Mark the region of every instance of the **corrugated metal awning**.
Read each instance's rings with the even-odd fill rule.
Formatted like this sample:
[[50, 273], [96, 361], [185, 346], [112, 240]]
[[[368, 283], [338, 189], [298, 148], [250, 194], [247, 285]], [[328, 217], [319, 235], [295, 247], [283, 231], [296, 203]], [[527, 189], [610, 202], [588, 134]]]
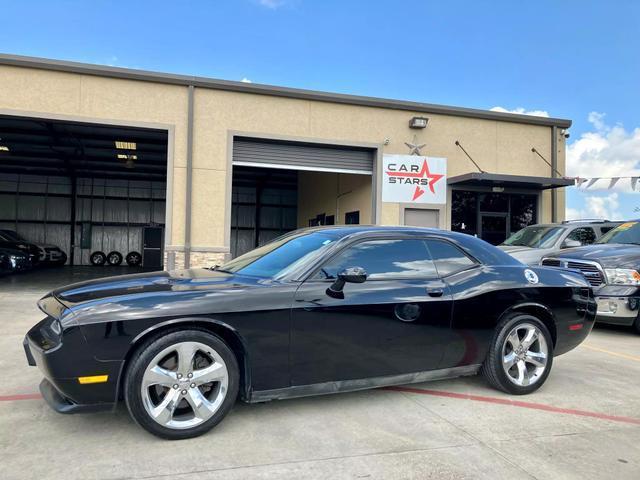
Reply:
[[540, 190], [560, 188], [574, 185], [575, 181], [567, 178], [551, 177], [524, 176], [518, 175], [496, 174], [484, 172], [473, 172], [448, 178], [447, 182], [450, 186], [457, 187], [492, 187], [515, 188], [522, 188]]

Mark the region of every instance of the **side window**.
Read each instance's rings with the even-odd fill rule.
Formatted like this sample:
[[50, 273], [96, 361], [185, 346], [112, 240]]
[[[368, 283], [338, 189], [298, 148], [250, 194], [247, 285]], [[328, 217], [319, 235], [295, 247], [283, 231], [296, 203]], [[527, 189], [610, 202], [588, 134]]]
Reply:
[[437, 276], [436, 268], [430, 256], [424, 240], [400, 239], [382, 239], [361, 242], [349, 247], [327, 262], [318, 273], [315, 278], [326, 279], [336, 278], [337, 274], [345, 268], [354, 267], [363, 267], [371, 280], [380, 279], [409, 278], [433, 278]]
[[444, 277], [456, 272], [464, 270], [474, 266], [477, 263], [469, 257], [457, 247], [447, 242], [436, 240], [428, 240], [427, 245], [440, 277]]
[[360, 212], [358, 211], [353, 211], [351, 212], [347, 212], [345, 215], [345, 223], [346, 225], [359, 224], [360, 222]]
[[616, 227], [614, 226], [602, 226], [601, 228], [600, 226], [600, 231], [601, 235], [603, 235], [614, 228]]
[[577, 228], [572, 231], [567, 237], [567, 239], [579, 241], [583, 245], [588, 245], [592, 243], [596, 240], [596, 236], [594, 230], [590, 227], [580, 227], [582, 228]]

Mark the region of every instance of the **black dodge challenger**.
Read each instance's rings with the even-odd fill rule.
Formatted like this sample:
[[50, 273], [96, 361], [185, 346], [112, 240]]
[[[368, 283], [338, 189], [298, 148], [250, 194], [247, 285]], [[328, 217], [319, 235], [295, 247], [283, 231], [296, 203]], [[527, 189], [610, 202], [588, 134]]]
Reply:
[[539, 388], [549, 375], [554, 356], [570, 351], [586, 338], [593, 325], [597, 307], [589, 285], [579, 273], [543, 267], [529, 268], [488, 243], [471, 236], [437, 230], [402, 227], [343, 226], [300, 230], [290, 233], [216, 268], [122, 276], [80, 283], [55, 290], [39, 301], [39, 307], [48, 316], [28, 332], [24, 344], [29, 364], [39, 366], [45, 377], [39, 387], [48, 404], [61, 413], [111, 409], [123, 398], [134, 420], [153, 434], [174, 440], [200, 435], [219, 423], [232, 407], [238, 395], [247, 403], [426, 381], [482, 372], [492, 386], [513, 394], [527, 394]]

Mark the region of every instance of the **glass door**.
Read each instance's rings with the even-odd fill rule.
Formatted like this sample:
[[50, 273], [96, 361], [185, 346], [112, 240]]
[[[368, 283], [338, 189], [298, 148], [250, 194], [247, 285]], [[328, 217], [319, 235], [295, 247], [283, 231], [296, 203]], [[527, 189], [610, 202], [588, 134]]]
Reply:
[[499, 214], [491, 213], [493, 214], [481, 213], [480, 218], [480, 237], [486, 241], [494, 245], [498, 245], [504, 241], [507, 237], [507, 226], [508, 214]]

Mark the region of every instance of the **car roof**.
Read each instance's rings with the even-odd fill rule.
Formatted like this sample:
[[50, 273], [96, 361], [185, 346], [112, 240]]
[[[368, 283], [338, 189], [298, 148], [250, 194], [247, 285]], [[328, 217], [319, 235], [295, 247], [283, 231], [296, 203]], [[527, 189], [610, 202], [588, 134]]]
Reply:
[[542, 223], [529, 225], [523, 228], [532, 227], [561, 227], [568, 228], [572, 227], [595, 226], [619, 225], [624, 221], [615, 221], [603, 220], [601, 221], [574, 221], [558, 223]]
[[433, 228], [397, 225], [382, 226], [378, 225], [360, 225], [342, 225], [322, 226], [302, 228], [297, 230], [299, 232], [307, 232], [320, 231], [333, 232], [339, 235], [344, 236], [361, 233], [377, 233], [381, 232], [398, 233], [435, 234], [449, 236], [461, 235], [455, 232]]

